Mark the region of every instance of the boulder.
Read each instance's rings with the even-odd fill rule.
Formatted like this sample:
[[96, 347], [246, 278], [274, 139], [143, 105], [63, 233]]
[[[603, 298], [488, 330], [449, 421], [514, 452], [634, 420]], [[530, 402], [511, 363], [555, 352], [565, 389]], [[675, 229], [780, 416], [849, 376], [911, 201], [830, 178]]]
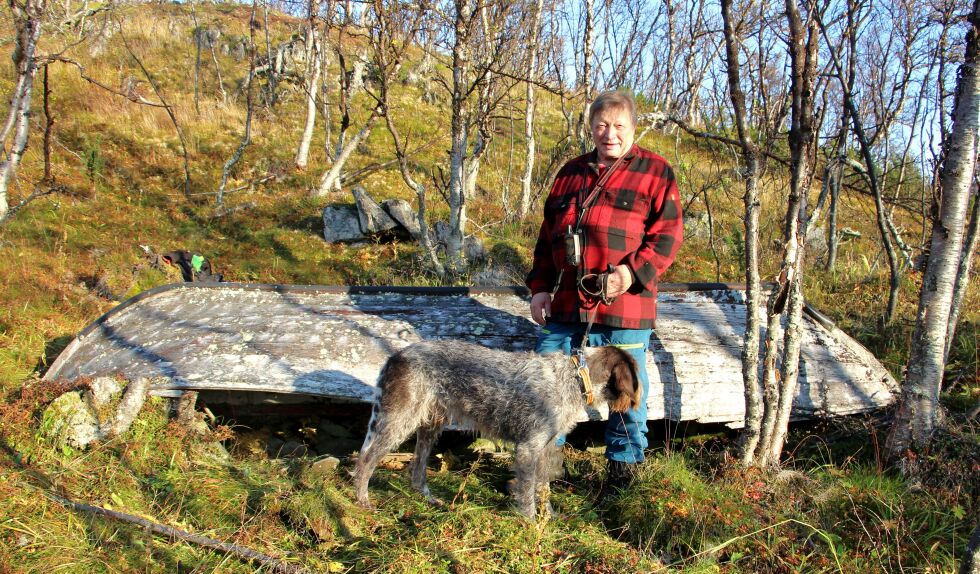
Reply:
[[398, 223], [383, 210], [379, 204], [372, 199], [362, 187], [359, 186], [352, 189], [352, 193], [356, 203], [361, 232], [367, 236], [389, 234], [400, 228]]
[[357, 207], [345, 206], [328, 206], [323, 209], [324, 238], [328, 243], [365, 241], [366, 237], [362, 232], [359, 221], [359, 213]]
[[828, 245], [826, 235], [826, 231], [823, 227], [813, 226], [806, 235], [806, 241], [807, 249], [810, 254], [820, 256], [826, 255], [828, 251]]
[[419, 238], [421, 233], [416, 214], [408, 202], [401, 199], [390, 199], [382, 201], [381, 206], [393, 220], [394, 220], [413, 238]]
[[487, 252], [482, 240], [475, 236], [472, 235], [464, 237], [463, 252], [467, 262], [472, 263], [482, 262], [486, 260], [487, 256]]
[[336, 457], [328, 456], [319, 459], [310, 465], [309, 470], [312, 475], [320, 479], [325, 479], [335, 476], [337, 470], [340, 464], [340, 460]]
[[88, 390], [67, 392], [55, 399], [45, 410], [42, 416], [41, 434], [51, 440], [56, 448], [60, 450], [66, 447], [84, 449], [91, 443], [124, 433], [128, 430], [142, 408], [152, 382], [150, 378], [140, 378], [127, 384], [125, 392], [117, 379], [109, 377], [99, 377], [92, 381]]
[[43, 413], [40, 431], [41, 435], [51, 440], [57, 450], [62, 450], [66, 448], [85, 448], [89, 444], [104, 437], [100, 428], [100, 424], [95, 412], [83, 398], [81, 392], [74, 391], [63, 394], [50, 403]]
[[[465, 260], [470, 264], [485, 261], [487, 257], [487, 252], [481, 240], [475, 236], [471, 235], [464, 237], [463, 244], [463, 253]], [[445, 221], [437, 221], [433, 228], [432, 241], [438, 253], [445, 253], [447, 248], [450, 229], [449, 224]]]

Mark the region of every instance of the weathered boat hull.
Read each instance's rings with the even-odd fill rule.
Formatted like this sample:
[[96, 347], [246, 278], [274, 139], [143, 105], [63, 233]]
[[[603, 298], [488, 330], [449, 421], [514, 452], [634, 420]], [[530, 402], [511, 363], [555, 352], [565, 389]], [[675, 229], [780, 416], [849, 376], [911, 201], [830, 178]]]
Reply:
[[[159, 377], [154, 391], [163, 394], [173, 390], [240, 391], [303, 395], [353, 401], [371, 401], [380, 367], [392, 353], [416, 340], [454, 338], [512, 350], [532, 350], [538, 328], [528, 319], [526, 291], [521, 288], [377, 288], [187, 283], [157, 287], [123, 303], [83, 330], [54, 362], [44, 378], [50, 379], [121, 375], [127, 378]], [[663, 284], [659, 296], [658, 321], [646, 362], [652, 388], [647, 398], [650, 419], [725, 423], [737, 427], [743, 424], [744, 406], [740, 356], [745, 320], [743, 292], [735, 286], [720, 284]], [[850, 414], [874, 410], [892, 402], [898, 386], [886, 369], [862, 346], [812, 311], [805, 316], [799, 386], [794, 407], [795, 417]], [[604, 417], [606, 413], [592, 412], [590, 418]]]

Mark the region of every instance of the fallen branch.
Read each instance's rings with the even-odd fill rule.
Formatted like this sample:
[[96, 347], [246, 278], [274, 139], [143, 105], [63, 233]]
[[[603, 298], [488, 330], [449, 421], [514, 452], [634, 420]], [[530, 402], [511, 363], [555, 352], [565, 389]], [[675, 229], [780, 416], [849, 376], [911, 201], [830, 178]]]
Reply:
[[17, 204], [8, 209], [8, 210], [0, 219], [0, 226], [2, 226], [12, 219], [15, 214], [21, 209], [34, 200], [47, 195], [61, 191], [63, 187], [59, 185], [42, 189], [38, 183], [30, 195], [22, 200]]
[[247, 203], [238, 205], [231, 207], [218, 206], [213, 213], [213, 217], [220, 218], [236, 212], [255, 208], [258, 205], [254, 202], [247, 202]]
[[46, 491], [47, 496], [53, 500], [72, 509], [86, 512], [119, 521], [138, 525], [156, 534], [162, 535], [174, 540], [179, 540], [199, 545], [221, 553], [237, 556], [248, 561], [257, 562], [272, 569], [270, 571], [286, 574], [307, 574], [308, 571], [300, 567], [287, 564], [278, 559], [249, 548], [190, 533], [176, 528], [157, 523], [141, 517], [96, 506], [76, 502]]

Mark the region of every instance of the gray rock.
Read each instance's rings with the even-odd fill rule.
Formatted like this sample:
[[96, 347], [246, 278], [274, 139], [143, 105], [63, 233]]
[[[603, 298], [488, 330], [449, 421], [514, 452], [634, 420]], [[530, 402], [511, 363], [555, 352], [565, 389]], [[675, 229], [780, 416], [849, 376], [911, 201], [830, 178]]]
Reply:
[[340, 461], [337, 457], [330, 456], [318, 459], [310, 465], [309, 470], [312, 475], [318, 478], [326, 478], [334, 476], [337, 468], [339, 467]]
[[129, 383], [117, 408], [111, 423], [103, 424], [103, 434], [110, 437], [119, 435], [129, 430], [142, 408], [148, 395], [151, 383], [149, 378], [142, 377]]
[[84, 396], [93, 410], [98, 411], [108, 406], [113, 397], [122, 391], [122, 387], [118, 380], [112, 377], [98, 377], [91, 381], [89, 387]]
[[815, 226], [807, 232], [806, 241], [807, 250], [814, 255], [825, 255], [828, 249], [828, 245], [826, 235], [826, 230], [822, 227]]
[[328, 243], [343, 242], [354, 242], [367, 240], [360, 227], [358, 209], [350, 206], [328, 206], [323, 209], [324, 238]]
[[684, 225], [684, 236], [687, 238], [694, 238], [707, 237], [709, 234], [709, 219], [706, 213], [689, 212], [684, 215], [683, 221]]
[[433, 225], [430, 232], [432, 235], [432, 242], [444, 249], [448, 241], [449, 233], [449, 225], [447, 221], [439, 220]]
[[487, 287], [500, 287], [509, 286], [522, 283], [523, 279], [518, 273], [508, 266], [502, 267], [489, 266], [471, 275], [471, 282], [474, 286]]
[[485, 261], [487, 257], [487, 251], [481, 239], [471, 235], [464, 237], [463, 252], [466, 259], [469, 263], [473, 263]]
[[496, 441], [481, 437], [476, 439], [468, 448], [475, 453], [485, 453], [490, 454], [504, 451], [503, 450], [502, 445], [497, 443]]
[[341, 425], [325, 420], [320, 420], [317, 425], [317, 430], [316, 434], [318, 438], [332, 439], [341, 438], [347, 439], [354, 438], [353, 433], [347, 428]]
[[417, 220], [417, 216], [415, 212], [407, 201], [400, 199], [389, 199], [383, 201], [381, 206], [393, 220], [394, 220], [413, 238], [419, 238], [421, 234], [420, 228]]
[[276, 437], [272, 437], [267, 441], [266, 446], [266, 450], [267, 454], [271, 457], [276, 457], [280, 456], [280, 453], [285, 442], [281, 439]]
[[322, 438], [317, 441], [316, 447], [317, 453], [330, 455], [338, 457], [346, 457], [361, 448], [363, 441], [351, 438]]
[[[128, 384], [124, 394], [120, 382], [111, 377], [99, 377], [92, 381], [88, 390], [65, 393], [53, 401], [45, 410], [42, 416], [41, 434], [52, 440], [56, 448], [61, 449], [67, 447], [83, 449], [93, 442], [126, 432], [141, 410], [149, 391], [151, 379], [141, 378]], [[121, 393], [122, 397], [113, 409], [113, 404]]]
[[372, 199], [362, 187], [359, 186], [352, 189], [351, 193], [354, 197], [356, 203], [360, 225], [361, 232], [366, 235], [378, 235], [392, 232], [398, 228], [399, 224], [383, 210], [379, 204]]
[[275, 455], [281, 458], [296, 458], [305, 456], [309, 450], [306, 445], [297, 441], [288, 441], [283, 443]]
[[43, 413], [40, 431], [42, 435], [53, 442], [56, 449], [61, 450], [67, 447], [83, 449], [92, 442], [104, 439], [96, 413], [82, 397], [82, 392], [73, 391], [63, 394], [50, 403]]
[[[481, 240], [473, 235], [463, 237], [463, 255], [467, 262], [471, 263], [485, 261], [487, 257], [487, 252]], [[446, 253], [450, 231], [448, 222], [440, 220], [433, 225], [432, 241], [436, 248], [437, 253], [443, 254]]]

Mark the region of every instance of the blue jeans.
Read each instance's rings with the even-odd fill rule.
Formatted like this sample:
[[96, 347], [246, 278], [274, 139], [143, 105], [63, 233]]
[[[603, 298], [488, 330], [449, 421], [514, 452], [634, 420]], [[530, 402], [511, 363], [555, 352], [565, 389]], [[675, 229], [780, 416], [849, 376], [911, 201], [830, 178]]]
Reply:
[[[630, 353], [637, 360], [638, 372], [643, 390], [643, 399], [638, 407], [625, 413], [610, 413], [605, 434], [606, 458], [614, 461], [630, 463], [639, 463], [644, 461], [644, 450], [647, 446], [647, 399], [649, 388], [645, 354], [648, 349], [652, 333], [651, 329], [623, 329], [595, 324], [590, 331], [588, 345], [596, 347], [606, 345], [616, 346]], [[579, 347], [587, 325], [583, 323], [566, 323], [550, 322], [541, 330], [536, 347], [536, 353], [547, 354], [561, 351], [568, 355]], [[563, 445], [566, 438], [560, 437], [558, 443]]]

